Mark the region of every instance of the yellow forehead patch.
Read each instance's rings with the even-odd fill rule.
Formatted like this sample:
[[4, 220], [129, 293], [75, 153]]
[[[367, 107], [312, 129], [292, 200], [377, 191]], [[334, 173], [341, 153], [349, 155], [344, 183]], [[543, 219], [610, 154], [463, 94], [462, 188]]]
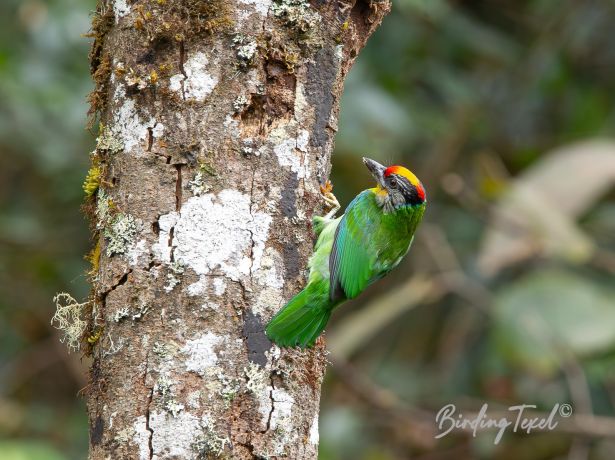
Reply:
[[411, 171], [406, 168], [402, 166], [396, 166], [391, 166], [386, 169], [384, 173], [384, 177], [387, 177], [392, 174], [396, 174], [405, 177], [410, 183], [416, 187], [420, 185], [420, 181]]

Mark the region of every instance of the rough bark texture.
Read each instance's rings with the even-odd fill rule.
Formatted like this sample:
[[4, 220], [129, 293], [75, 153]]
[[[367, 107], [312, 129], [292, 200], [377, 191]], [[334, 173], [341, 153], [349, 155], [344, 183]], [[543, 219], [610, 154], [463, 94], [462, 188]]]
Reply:
[[304, 285], [306, 261], [312, 250], [311, 216], [323, 210], [318, 186], [327, 179], [343, 79], [360, 49], [391, 6], [388, 1], [216, 0], [118, 0], [100, 3], [93, 24], [92, 72], [97, 86], [91, 96], [92, 112], [102, 120], [90, 181], [100, 176], [100, 186], [89, 202], [95, 225], [92, 320], [86, 335], [94, 358], [87, 398], [90, 421], [90, 459], [288, 458], [307, 459], [317, 458], [319, 395], [325, 364], [325, 349], [321, 343], [311, 350], [284, 349], [273, 347], [262, 331], [269, 318]]

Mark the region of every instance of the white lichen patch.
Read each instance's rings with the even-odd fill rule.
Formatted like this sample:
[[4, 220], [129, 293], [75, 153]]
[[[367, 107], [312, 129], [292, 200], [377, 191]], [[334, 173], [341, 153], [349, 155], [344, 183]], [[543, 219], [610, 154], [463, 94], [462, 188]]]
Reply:
[[186, 267], [190, 267], [199, 275], [206, 275], [215, 272], [222, 273], [234, 281], [238, 281], [259, 269], [272, 218], [268, 214], [251, 210], [251, 197], [236, 190], [228, 189], [217, 195], [209, 194], [189, 198], [184, 204], [180, 213], [175, 212], [162, 216], [159, 220], [160, 231], [158, 243], [154, 245], [153, 250], [157, 257], [166, 263], [170, 262], [171, 249], [168, 244], [170, 228], [174, 228], [173, 239], [174, 259]]
[[201, 306], [201, 310], [207, 310], [216, 311], [220, 308], [219, 304], [218, 304], [214, 302], [207, 302], [202, 305]]
[[177, 262], [172, 262], [169, 266], [172, 272], [167, 274], [167, 282], [164, 287], [165, 292], [170, 292], [181, 282], [180, 275], [184, 273], [184, 266]]
[[344, 45], [342, 44], [340, 44], [335, 47], [335, 55], [338, 60], [339, 63], [341, 63], [344, 57], [343, 53]]
[[169, 273], [168, 275], [167, 273], [167, 281], [164, 287], [165, 292], [169, 293], [170, 292], [180, 283], [180, 279], [173, 273]]
[[260, 395], [264, 392], [269, 393], [269, 386], [270, 384], [268, 372], [256, 363], [250, 362], [248, 367], [243, 369], [247, 382], [246, 387], [249, 392], [251, 392], [258, 397]]
[[126, 256], [130, 265], [137, 266], [147, 261], [149, 254], [149, 250], [147, 246], [147, 242], [144, 238], [138, 241], [138, 242], [128, 249]]
[[179, 413], [186, 409], [184, 405], [175, 400], [172, 390], [174, 383], [167, 375], [163, 374], [157, 379], [154, 389], [157, 394], [161, 396], [161, 401], [162, 407], [174, 417], [177, 417]]
[[208, 192], [211, 188], [205, 183], [204, 176], [205, 178], [203, 171], [198, 171], [195, 176], [194, 179], [188, 182], [188, 186], [189, 188], [195, 196], [200, 196]]
[[220, 346], [226, 340], [226, 336], [217, 335], [211, 332], [207, 332], [199, 337], [188, 341], [181, 350], [187, 357], [185, 364], [187, 370], [194, 372], [204, 377], [208, 370], [217, 364], [219, 357], [216, 348]]
[[205, 440], [212, 453], [221, 454], [229, 439], [217, 435], [211, 423], [206, 418], [202, 419], [188, 412], [183, 411], [174, 416], [167, 412], [153, 411], [149, 418], [149, 431], [144, 416], [137, 417], [133, 424], [132, 442], [138, 447], [140, 460], [150, 460], [150, 435], [153, 454], [153, 459], [172, 458], [188, 459], [197, 457], [202, 452], [200, 442]]
[[239, 112], [243, 111], [243, 109], [247, 107], [249, 103], [249, 100], [245, 95], [241, 94], [237, 96], [233, 102], [233, 109], [235, 113], [239, 113]]
[[164, 408], [174, 417], [177, 417], [185, 408], [184, 404], [179, 403], [175, 400], [171, 399], [164, 404]]
[[[122, 143], [125, 151], [129, 152], [133, 151], [136, 146], [141, 145], [145, 146], [146, 140], [149, 134], [148, 128], [156, 126], [156, 121], [150, 117], [147, 121], [143, 121], [137, 112], [134, 101], [126, 96], [125, 88], [123, 84], [119, 84], [116, 89], [114, 97], [114, 101], [121, 105], [114, 113], [114, 117], [111, 129], [113, 136], [117, 137]], [[157, 133], [161, 135], [162, 124]]]
[[272, 0], [240, 0], [241, 3], [248, 5], [252, 5], [255, 11], [262, 16], [266, 16], [271, 6]]
[[222, 277], [215, 277], [213, 281], [214, 294], [217, 296], [222, 296], [226, 291], [226, 282], [224, 278]]
[[274, 388], [271, 383], [268, 371], [257, 364], [251, 362], [248, 368], [244, 368], [244, 373], [247, 380], [246, 388], [254, 397], [257, 402], [259, 412], [261, 416], [261, 422], [263, 427], [267, 426], [272, 409], [272, 397]]
[[243, 154], [247, 156], [251, 155], [260, 156], [261, 152], [259, 149], [255, 149], [254, 146], [254, 139], [250, 138], [244, 138], [243, 140], [243, 144], [241, 148], [242, 155]]
[[246, 37], [240, 34], [239, 34], [234, 37], [233, 42], [237, 57], [239, 61], [239, 68], [246, 68], [253, 64], [256, 54], [258, 47], [257, 42]]
[[121, 213], [116, 213], [111, 219], [104, 229], [103, 234], [107, 242], [106, 253], [108, 257], [110, 257], [115, 254], [125, 254], [133, 245], [138, 229], [136, 220], [132, 215]]
[[153, 411], [150, 415], [149, 426], [153, 432], [152, 439], [152, 446], [155, 459], [169, 458], [188, 459], [196, 457], [194, 446], [195, 441], [201, 433], [203, 428], [200, 419], [191, 413], [183, 411], [174, 416], [166, 412]]
[[158, 223], [160, 231], [159, 236], [159, 241], [152, 246], [152, 252], [161, 260], [170, 263], [171, 257], [171, 252], [172, 248], [169, 244], [170, 233], [177, 222], [179, 214], [176, 212], [171, 212], [171, 213], [160, 216]]
[[268, 365], [270, 366], [274, 366], [274, 363], [280, 358], [281, 354], [282, 351], [280, 347], [275, 344], [273, 344], [271, 348], [269, 350], [265, 351], [265, 355], [268, 361]]
[[305, 33], [309, 31], [321, 22], [320, 14], [313, 10], [307, 0], [274, 0], [272, 4], [272, 11], [274, 15], [284, 21], [287, 26], [292, 26]]
[[239, 122], [230, 114], [225, 117], [225, 121], [223, 123], [227, 133], [229, 134], [232, 139], [237, 139], [240, 137]]
[[152, 129], [152, 135], [154, 139], [158, 139], [162, 137], [164, 133], [165, 129], [164, 125], [157, 121]]
[[309, 134], [307, 130], [299, 129], [296, 138], [288, 138], [284, 132], [273, 131], [271, 136], [272, 140], [281, 139], [273, 149], [278, 159], [280, 166], [288, 168], [297, 175], [297, 179], [304, 179], [310, 176], [309, 164], [306, 158], [307, 146], [308, 148]]
[[193, 391], [188, 394], [186, 398], [186, 402], [188, 407], [192, 409], [196, 409], [200, 408], [201, 404], [201, 395], [200, 391]]
[[225, 375], [221, 372], [217, 373], [217, 377], [221, 385], [221, 387], [218, 393], [228, 405], [235, 397], [239, 391], [241, 387], [240, 383], [238, 379], [230, 378]]
[[150, 306], [143, 304], [138, 307], [137, 311], [133, 314], [132, 313], [131, 319], [134, 321], [141, 320], [149, 311], [149, 307]]
[[285, 300], [279, 288], [264, 287], [260, 291], [256, 300], [256, 301], [252, 307], [252, 312], [263, 317], [269, 317], [272, 313], [276, 313], [285, 303]]
[[169, 88], [185, 98], [200, 101], [204, 101], [207, 96], [211, 93], [218, 83], [218, 77], [211, 75], [207, 72], [209, 61], [206, 55], [201, 52], [197, 52], [184, 63], [184, 68], [185, 74], [178, 74], [171, 77]]
[[[145, 416], [138, 416], [133, 423], [132, 442], [138, 447], [139, 455], [139, 460], [150, 460], [149, 451], [149, 445], [150, 433], [147, 427], [147, 422]], [[120, 439], [116, 438], [119, 441], [124, 440], [123, 439], [127, 433], [122, 433], [123, 435]]]
[[216, 431], [213, 423], [210, 418], [204, 416], [202, 424], [204, 429], [203, 432], [195, 444], [196, 449], [200, 458], [211, 458], [212, 454], [218, 457], [222, 455], [226, 445], [230, 443], [230, 439], [225, 436], [220, 436]]
[[178, 345], [174, 342], [164, 343], [159, 342], [155, 342], [152, 348], [153, 353], [161, 359], [163, 360], [167, 360], [175, 356], [179, 349]]
[[281, 388], [272, 388], [271, 397], [273, 400], [273, 409], [270, 420], [270, 428], [274, 430], [286, 427], [291, 426], [290, 421], [292, 413], [292, 408], [295, 403], [293, 397], [285, 390]]
[[319, 417], [318, 413], [317, 413], [314, 418], [310, 428], [309, 435], [309, 442], [313, 445], [318, 445], [319, 443]]
[[129, 308], [127, 307], [123, 307], [119, 309], [114, 313], [112, 318], [113, 322], [118, 323], [124, 319], [129, 317], [130, 315]]
[[199, 296], [205, 294], [207, 291], [207, 277], [201, 276], [198, 281], [189, 285], [186, 290], [189, 296]]
[[96, 211], [97, 222], [96, 226], [97, 230], [102, 230], [111, 217], [112, 201], [103, 188], [99, 188], [97, 195], [97, 202]]
[[284, 263], [283, 259], [279, 253], [275, 249], [268, 247], [264, 252], [259, 268], [260, 269], [254, 271], [254, 280], [262, 286], [279, 289], [283, 287], [284, 283], [284, 279], [282, 274]]
[[122, 151], [124, 147], [122, 140], [117, 137], [108, 127], [104, 127], [99, 135], [96, 140], [96, 150], [107, 151], [113, 154], [116, 154]]
[[116, 23], [120, 20], [119, 19], [129, 14], [130, 12], [130, 7], [127, 3], [127, 0], [114, 0], [113, 5], [113, 9], [115, 17]]
[[108, 331], [106, 338], [108, 345], [102, 352], [101, 356], [104, 358], [115, 354], [122, 350], [124, 346], [127, 341], [125, 337], [118, 337], [114, 343], [112, 336]]
[[275, 346], [272, 353], [266, 352], [268, 362], [266, 366], [262, 367], [255, 363], [250, 363], [248, 368], [244, 368], [244, 374], [246, 378], [246, 391], [250, 393], [256, 400], [261, 418], [261, 424], [278, 433], [280, 442], [281, 443], [277, 443], [274, 450], [278, 454], [284, 451], [285, 441], [288, 441], [287, 432], [292, 425], [291, 419], [293, 407], [296, 404], [294, 399], [284, 388], [275, 388], [271, 381], [270, 376], [274, 362], [280, 357], [280, 349]]

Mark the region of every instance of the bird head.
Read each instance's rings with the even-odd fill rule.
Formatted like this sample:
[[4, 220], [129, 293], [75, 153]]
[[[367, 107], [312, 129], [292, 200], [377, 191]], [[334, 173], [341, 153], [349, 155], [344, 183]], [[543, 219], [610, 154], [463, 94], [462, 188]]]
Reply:
[[405, 206], [420, 205], [426, 201], [426, 196], [425, 191], [420, 181], [411, 171], [404, 167], [397, 165], [386, 167], [373, 160], [364, 157], [363, 161], [377, 182], [377, 186], [374, 190], [379, 205], [388, 211]]

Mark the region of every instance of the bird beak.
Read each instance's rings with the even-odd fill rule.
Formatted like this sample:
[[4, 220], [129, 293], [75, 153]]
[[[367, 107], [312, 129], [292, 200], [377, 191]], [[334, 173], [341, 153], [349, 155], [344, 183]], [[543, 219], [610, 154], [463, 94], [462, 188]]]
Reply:
[[386, 167], [375, 161], [371, 159], [363, 157], [363, 161], [366, 167], [368, 168], [372, 175], [376, 180], [379, 185], [384, 188], [384, 174]]

